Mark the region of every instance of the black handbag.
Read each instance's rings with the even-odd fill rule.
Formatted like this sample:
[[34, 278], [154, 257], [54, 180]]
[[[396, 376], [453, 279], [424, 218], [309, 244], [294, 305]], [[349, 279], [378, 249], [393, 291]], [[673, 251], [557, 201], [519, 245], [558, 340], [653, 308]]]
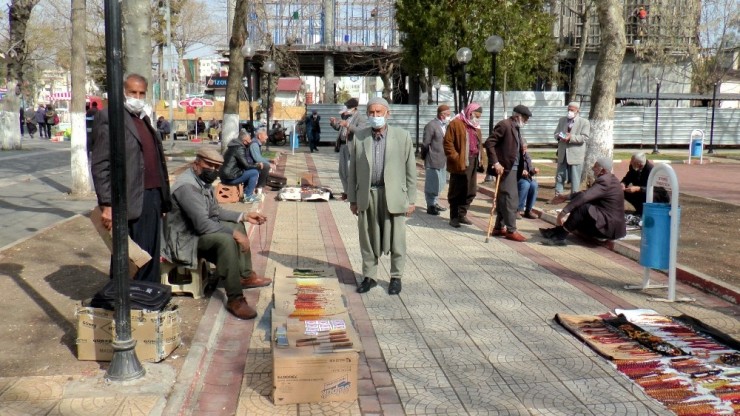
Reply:
[[[129, 285], [130, 289], [129, 297], [130, 305], [132, 310], [144, 310], [155, 311], [162, 310], [169, 302], [172, 296], [171, 287], [167, 285], [163, 285], [159, 283], [140, 281], [130, 281]], [[110, 280], [102, 289], [95, 294], [90, 303], [91, 307], [113, 310], [117, 297], [117, 286], [115, 280]]]

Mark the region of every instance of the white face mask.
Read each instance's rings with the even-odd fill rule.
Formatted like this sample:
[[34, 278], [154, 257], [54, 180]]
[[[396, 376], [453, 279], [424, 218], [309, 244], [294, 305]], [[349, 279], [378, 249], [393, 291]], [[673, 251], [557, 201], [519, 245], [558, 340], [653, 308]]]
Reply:
[[574, 111], [568, 111], [567, 116], [568, 119], [574, 119], [576, 115], [576, 112]]
[[471, 116], [470, 118], [470, 122], [475, 126], [479, 126], [480, 117]]
[[386, 122], [385, 117], [383, 116], [369, 116], [368, 119], [369, 125], [374, 129], [379, 129], [385, 126]]
[[135, 114], [139, 114], [144, 108], [146, 104], [145, 100], [134, 98], [135, 97], [126, 96], [126, 100], [124, 104], [125, 108], [129, 111]]

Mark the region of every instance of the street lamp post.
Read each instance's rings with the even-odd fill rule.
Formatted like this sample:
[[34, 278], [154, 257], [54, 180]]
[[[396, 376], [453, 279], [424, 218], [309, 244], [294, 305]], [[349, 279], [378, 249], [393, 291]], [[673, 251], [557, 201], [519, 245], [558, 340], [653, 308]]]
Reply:
[[490, 100], [489, 119], [489, 136], [494, 129], [494, 113], [495, 99], [496, 77], [496, 58], [498, 53], [503, 49], [504, 45], [503, 39], [495, 34], [486, 39], [485, 43], [485, 47], [488, 52], [491, 53], [492, 59]]
[[438, 77], [434, 77], [433, 80], [433, 87], [435, 88], [436, 92], [436, 104], [438, 107], [439, 103], [439, 91], [441, 87], [441, 82], [439, 78]]
[[416, 143], [415, 154], [418, 155], [420, 154], [420, 148], [419, 144], [420, 136], [420, 102], [421, 80], [421, 75], [417, 74], [415, 77], [416, 86], [415, 91], [416, 91], [415, 96], [415, 108], [416, 112], [415, 116], [416, 126]]
[[271, 104], [270, 100], [271, 88], [271, 82], [272, 74], [276, 72], [277, 66], [275, 62], [271, 60], [266, 60], [263, 65], [263, 71], [268, 74], [267, 91], [267, 102], [266, 111], [267, 123], [268, 139], [266, 143], [266, 150], [270, 151], [269, 150], [269, 137]]
[[461, 110], [463, 112], [468, 103], [466, 80], [466, 64], [470, 62], [472, 58], [472, 52], [470, 48], [466, 47], [462, 47], [457, 51], [456, 56], [457, 61], [461, 64], [461, 71], [462, 75], [461, 80], [461, 88], [460, 92], [461, 98]]
[[712, 103], [711, 125], [710, 126], [710, 139], [709, 143], [708, 154], [714, 154], [713, 142], [714, 130], [715, 119], [716, 101], [716, 97], [718, 84], [714, 83]]
[[250, 122], [250, 135], [254, 135], [254, 124], [252, 104], [252, 91], [251, 84], [252, 86], [251, 71], [251, 60], [255, 54], [255, 48], [247, 38], [241, 50], [242, 54], [246, 60], [245, 63], [245, 75], [244, 84], [247, 94], [249, 112]]
[[655, 121], [654, 142], [654, 146], [652, 154], [659, 154], [658, 145], [658, 140], [659, 106], [660, 90], [661, 84], [659, 80], [656, 85], [656, 91], [655, 114]]

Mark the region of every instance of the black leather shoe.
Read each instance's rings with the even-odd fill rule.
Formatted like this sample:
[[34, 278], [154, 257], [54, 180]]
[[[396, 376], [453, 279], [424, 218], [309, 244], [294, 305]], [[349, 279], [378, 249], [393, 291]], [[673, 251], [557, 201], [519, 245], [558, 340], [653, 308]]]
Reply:
[[456, 216], [455, 218], [451, 218], [449, 222], [450, 226], [454, 227], [455, 228], [460, 228], [460, 222], [458, 218]]
[[554, 237], [556, 233], [556, 228], [539, 228], [540, 233], [543, 237], [548, 239]]
[[401, 280], [400, 278], [391, 278], [388, 289], [388, 294], [391, 295], [396, 295], [400, 293], [402, 289], [402, 285]]
[[473, 224], [472, 221], [465, 216], [462, 217], [458, 219], [460, 224], [471, 225]]
[[436, 205], [434, 206], [438, 211], [443, 212], [447, 210], [447, 208], [443, 207], [438, 204], [434, 204]]
[[368, 277], [365, 277], [358, 288], [357, 287], [357, 292], [360, 293], [365, 293], [367, 292], [374, 287], [377, 286], [377, 282], [375, 280]]
[[429, 206], [427, 209], [427, 214], [436, 216], [440, 215], [440, 211], [434, 206]]
[[565, 237], [554, 236], [556, 237], [544, 240], [541, 245], [550, 246], [567, 246], [566, 239]]

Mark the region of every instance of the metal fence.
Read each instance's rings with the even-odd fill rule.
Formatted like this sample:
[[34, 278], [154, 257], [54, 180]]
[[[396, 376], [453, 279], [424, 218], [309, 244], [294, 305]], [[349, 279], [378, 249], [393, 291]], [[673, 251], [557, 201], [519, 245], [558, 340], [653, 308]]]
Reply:
[[[704, 130], [707, 145], [710, 137], [712, 107], [695, 107], [693, 108], [659, 108], [658, 146], [681, 146], [689, 144], [691, 133], [694, 129]], [[614, 143], [618, 146], [652, 146], [655, 138], [655, 107], [617, 107], [615, 112], [614, 133]], [[555, 144], [553, 135], [559, 119], [566, 114], [566, 107], [546, 107], [530, 107], [533, 116], [522, 132], [529, 145], [538, 145]], [[740, 109], [723, 109], [717, 108], [715, 114], [713, 146], [740, 146]], [[415, 105], [391, 105], [389, 123], [407, 129], [415, 141], [416, 135], [415, 123], [416, 111]], [[314, 108], [321, 116], [321, 142], [330, 142], [336, 140], [336, 132], [329, 126], [329, 117], [338, 117], [342, 105], [328, 104], [308, 105], [309, 114]], [[424, 125], [436, 116], [436, 105], [420, 105], [419, 134], [423, 134]], [[488, 109], [484, 107], [481, 122], [481, 128], [485, 138], [488, 134]], [[502, 109], [496, 108], [497, 121], [503, 117]], [[588, 116], [589, 108], [584, 106], [581, 112], [584, 116]], [[360, 106], [361, 111], [365, 110], [365, 106]]]

